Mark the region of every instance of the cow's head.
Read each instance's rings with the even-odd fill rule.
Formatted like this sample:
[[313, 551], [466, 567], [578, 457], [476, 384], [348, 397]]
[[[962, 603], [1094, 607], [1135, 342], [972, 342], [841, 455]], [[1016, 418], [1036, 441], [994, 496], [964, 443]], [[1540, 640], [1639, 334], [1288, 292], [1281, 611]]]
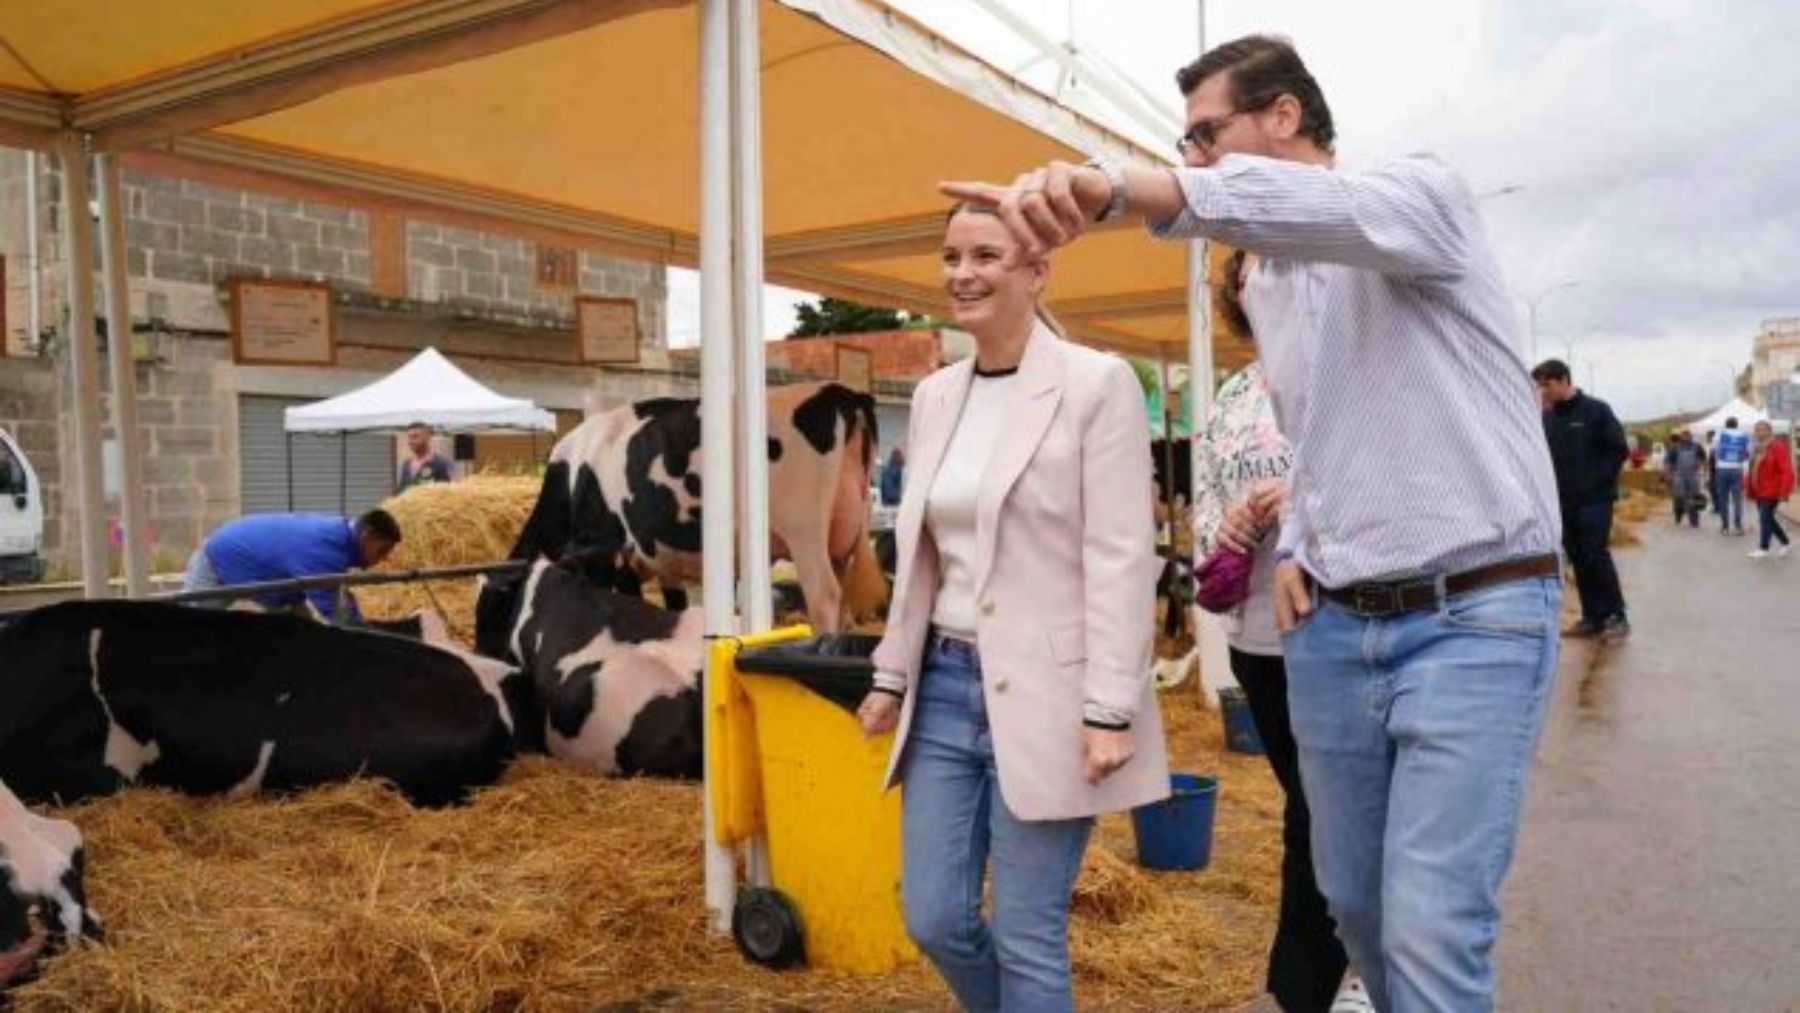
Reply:
[[511, 655], [509, 642], [513, 626], [520, 609], [527, 571], [483, 575], [480, 579], [475, 611], [475, 647], [478, 653], [494, 659], [517, 661]]
[[0, 782], [0, 989], [31, 974], [41, 953], [82, 937], [100, 938], [100, 923], [86, 904], [83, 880], [84, 853], [80, 833], [72, 823], [38, 817], [31, 812]]

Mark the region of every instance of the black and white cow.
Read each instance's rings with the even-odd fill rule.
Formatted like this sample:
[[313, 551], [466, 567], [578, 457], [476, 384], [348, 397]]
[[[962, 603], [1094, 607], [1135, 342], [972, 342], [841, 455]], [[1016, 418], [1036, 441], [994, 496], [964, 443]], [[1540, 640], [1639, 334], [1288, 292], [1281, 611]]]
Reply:
[[109, 793], [136, 782], [198, 793], [248, 794], [261, 789], [294, 789], [361, 775], [388, 779], [415, 802], [438, 804], [458, 799], [472, 786], [492, 783], [517, 749], [542, 748], [535, 699], [518, 671], [492, 659], [464, 656], [399, 637], [327, 627], [293, 616], [235, 613], [148, 602], [88, 601], [46, 606], [15, 620], [0, 635], [5, 671], [0, 681], [0, 777], [28, 801], [70, 800]]
[[637, 598], [598, 587], [576, 564], [537, 561], [527, 574], [488, 578], [498, 594], [482, 595], [477, 614], [477, 642], [482, 651], [520, 663], [543, 710], [543, 738], [548, 754], [609, 774], [699, 778], [702, 766], [700, 678], [704, 659], [702, 610], [665, 611]]
[[28, 811], [4, 783], [0, 781], [0, 989], [31, 974], [41, 953], [80, 938], [100, 938], [100, 922], [86, 904], [83, 877], [84, 855], [81, 833], [72, 823], [40, 817]]
[[[670, 608], [686, 607], [685, 587], [700, 581], [702, 466], [701, 424], [698, 399], [655, 399], [597, 414], [560, 439], [551, 452], [538, 500], [510, 556], [523, 561], [580, 554], [591, 577], [603, 586], [621, 590], [630, 570], [641, 566], [658, 577]], [[769, 515], [774, 554], [794, 560], [812, 624], [821, 631], [836, 631], [848, 614], [872, 611], [886, 591], [867, 535], [870, 477], [878, 431], [873, 398], [833, 382], [777, 387], [768, 392]], [[874, 601], [846, 600], [846, 583], [868, 590]]]

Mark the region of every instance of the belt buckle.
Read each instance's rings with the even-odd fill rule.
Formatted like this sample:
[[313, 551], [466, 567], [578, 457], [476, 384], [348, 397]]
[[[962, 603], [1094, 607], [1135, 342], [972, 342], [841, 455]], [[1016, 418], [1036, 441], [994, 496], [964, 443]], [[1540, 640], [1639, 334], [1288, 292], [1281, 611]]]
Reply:
[[1353, 606], [1358, 614], [1365, 617], [1380, 617], [1392, 615], [1400, 611], [1402, 603], [1400, 590], [1396, 585], [1364, 584], [1355, 586], [1352, 590]]

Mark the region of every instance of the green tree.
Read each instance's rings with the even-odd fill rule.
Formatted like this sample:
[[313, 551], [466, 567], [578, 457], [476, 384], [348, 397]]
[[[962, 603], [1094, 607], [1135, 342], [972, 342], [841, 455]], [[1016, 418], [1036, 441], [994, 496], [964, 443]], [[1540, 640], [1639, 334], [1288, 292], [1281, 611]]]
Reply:
[[904, 315], [895, 310], [866, 306], [853, 301], [824, 296], [817, 304], [803, 303], [796, 307], [797, 326], [787, 337], [796, 338], [902, 329], [907, 321]]

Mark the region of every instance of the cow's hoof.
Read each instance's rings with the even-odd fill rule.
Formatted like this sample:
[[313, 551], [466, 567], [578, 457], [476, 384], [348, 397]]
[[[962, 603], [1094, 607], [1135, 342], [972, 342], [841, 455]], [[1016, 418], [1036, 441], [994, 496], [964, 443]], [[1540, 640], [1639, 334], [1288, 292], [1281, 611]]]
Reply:
[[804, 936], [797, 912], [791, 902], [777, 890], [761, 888], [747, 888], [739, 893], [733, 916], [733, 937], [739, 949], [749, 960], [767, 967], [779, 969], [796, 965], [804, 960]]

